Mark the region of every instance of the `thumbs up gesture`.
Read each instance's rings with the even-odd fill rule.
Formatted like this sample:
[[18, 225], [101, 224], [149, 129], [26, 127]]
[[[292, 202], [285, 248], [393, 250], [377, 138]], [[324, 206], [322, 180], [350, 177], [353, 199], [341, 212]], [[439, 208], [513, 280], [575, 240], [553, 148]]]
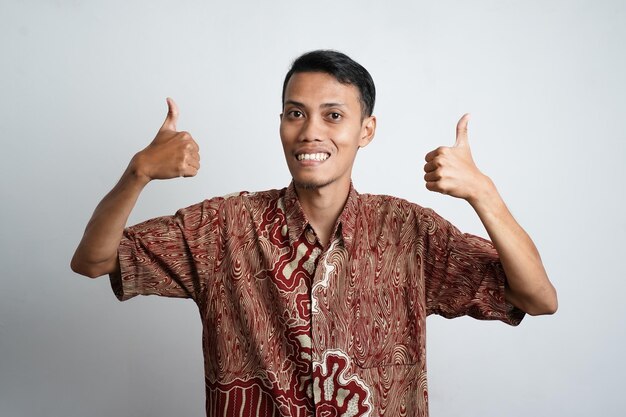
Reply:
[[426, 163], [424, 167], [426, 186], [428, 190], [464, 199], [471, 203], [480, 196], [483, 190], [492, 184], [489, 178], [480, 172], [473, 160], [468, 140], [467, 127], [469, 119], [469, 114], [464, 114], [458, 122], [456, 130], [456, 143], [451, 147], [442, 146], [428, 153], [425, 157]]
[[134, 166], [136, 174], [147, 182], [154, 179], [167, 179], [179, 177], [190, 177], [196, 175], [200, 167], [199, 147], [188, 132], [182, 131], [177, 131], [177, 125], [179, 110], [173, 99], [167, 97], [168, 112], [164, 122], [153, 141], [144, 149], [134, 156], [132, 163]]

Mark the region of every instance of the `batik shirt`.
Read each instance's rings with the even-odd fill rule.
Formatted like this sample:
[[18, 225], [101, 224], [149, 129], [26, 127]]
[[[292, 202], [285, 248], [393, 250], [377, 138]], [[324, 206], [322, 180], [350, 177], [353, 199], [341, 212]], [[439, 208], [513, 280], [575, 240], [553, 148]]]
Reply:
[[190, 298], [198, 305], [202, 320], [207, 416], [323, 416], [327, 417], [396, 416], [428, 416], [425, 345], [425, 318], [432, 313], [449, 318], [466, 315], [481, 319], [497, 319], [516, 326], [524, 314], [504, 300], [505, 277], [493, 244], [477, 236], [463, 234], [431, 210], [395, 197], [359, 194], [352, 188], [326, 248], [320, 243], [301, 209], [293, 184], [284, 189], [214, 198], [178, 211], [174, 216], [157, 218], [126, 229], [119, 248], [121, 275], [111, 279], [116, 296], [123, 301], [138, 294]]

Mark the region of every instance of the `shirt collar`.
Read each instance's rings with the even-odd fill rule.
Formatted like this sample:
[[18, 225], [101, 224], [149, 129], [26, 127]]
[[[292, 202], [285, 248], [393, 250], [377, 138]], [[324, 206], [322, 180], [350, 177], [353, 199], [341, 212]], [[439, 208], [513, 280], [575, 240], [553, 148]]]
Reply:
[[345, 247], [350, 253], [354, 241], [355, 227], [359, 210], [359, 195], [353, 186], [352, 181], [350, 184], [350, 190], [344, 207], [339, 217], [332, 236], [335, 236], [337, 232], [341, 233]]
[[[359, 196], [352, 183], [350, 183], [350, 190], [344, 207], [334, 227], [332, 236], [340, 234], [346, 248], [350, 251], [354, 240], [355, 226], [357, 221]], [[309, 224], [308, 220], [305, 215], [299, 202], [294, 183], [292, 181], [286, 190], [284, 199], [286, 216], [290, 243], [292, 244], [300, 238], [302, 234]]]
[[299, 202], [294, 183], [292, 181], [286, 190], [284, 200], [285, 212], [289, 236], [290, 244], [293, 245], [301, 236], [308, 224], [306, 217]]

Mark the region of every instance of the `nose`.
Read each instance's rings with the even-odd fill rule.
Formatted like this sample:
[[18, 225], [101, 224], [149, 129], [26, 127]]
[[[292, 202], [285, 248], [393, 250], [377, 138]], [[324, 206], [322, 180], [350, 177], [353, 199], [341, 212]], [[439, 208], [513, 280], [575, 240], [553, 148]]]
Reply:
[[319, 117], [311, 116], [305, 120], [301, 130], [299, 140], [304, 142], [323, 141], [324, 129], [323, 121], [318, 118]]

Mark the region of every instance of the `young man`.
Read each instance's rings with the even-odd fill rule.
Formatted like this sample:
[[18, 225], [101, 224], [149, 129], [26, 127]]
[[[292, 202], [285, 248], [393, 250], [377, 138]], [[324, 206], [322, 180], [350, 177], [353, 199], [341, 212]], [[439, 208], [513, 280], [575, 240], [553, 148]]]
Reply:
[[175, 216], [156, 218], [124, 230], [129, 213], [144, 186], [152, 180], [195, 175], [199, 168], [198, 146], [187, 132], [177, 132], [178, 107], [168, 98], [168, 116], [152, 143], [133, 157], [120, 181], [98, 206], [72, 261], [74, 271], [92, 277], [109, 274], [116, 295], [123, 301], [140, 293], [192, 298], [200, 309], [203, 325], [207, 416], [306, 416], [317, 415], [350, 416], [427, 416], [425, 317], [433, 312], [450, 318], [466, 314], [481, 319], [497, 319], [516, 326], [525, 314], [552, 314], [557, 308], [556, 292], [548, 279], [534, 244], [512, 217], [490, 179], [479, 171], [472, 160], [467, 134], [468, 114], [458, 124], [454, 147], [440, 147], [426, 155], [425, 178], [427, 189], [467, 200], [476, 211], [493, 242], [462, 233], [432, 211], [393, 197], [358, 194], [351, 184], [351, 171], [358, 149], [368, 145], [375, 135], [374, 84], [367, 70], [343, 54], [332, 51], [314, 51], [297, 58], [284, 80], [280, 134], [285, 155], [293, 180], [288, 188], [212, 199], [178, 211]]

